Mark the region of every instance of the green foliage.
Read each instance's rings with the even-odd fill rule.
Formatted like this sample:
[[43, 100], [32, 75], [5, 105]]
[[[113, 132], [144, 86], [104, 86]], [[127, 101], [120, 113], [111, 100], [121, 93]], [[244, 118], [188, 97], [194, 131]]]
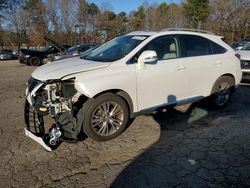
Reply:
[[144, 6], [140, 6], [137, 11], [136, 10], [133, 14], [133, 16], [130, 21], [131, 24], [135, 31], [136, 30], [142, 30], [144, 29], [145, 15], [145, 10]]
[[89, 6], [88, 11], [89, 14], [94, 15], [98, 14], [100, 11], [98, 7], [95, 3], [91, 3]]
[[209, 0], [186, 0], [188, 1], [184, 4], [184, 8], [186, 17], [187, 18], [190, 25], [190, 26], [195, 27], [195, 28], [200, 27], [201, 23], [205, 22], [207, 19], [209, 15]]
[[161, 3], [158, 7], [158, 8], [161, 14], [166, 14], [167, 12], [168, 6], [166, 2]]

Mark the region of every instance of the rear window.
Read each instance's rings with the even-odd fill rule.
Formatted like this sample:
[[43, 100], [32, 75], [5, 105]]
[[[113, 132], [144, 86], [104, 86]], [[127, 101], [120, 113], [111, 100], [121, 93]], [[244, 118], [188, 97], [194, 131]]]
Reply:
[[187, 35], [181, 35], [180, 37], [181, 43], [182, 57], [190, 57], [199, 56], [208, 55], [212, 54], [211, 46], [208, 40], [204, 38], [199, 36]]
[[188, 35], [181, 35], [180, 37], [181, 43], [182, 57], [189, 57], [200, 56], [216, 54], [222, 54], [226, 52], [227, 50], [223, 47], [216, 43], [205, 38], [200, 36]]

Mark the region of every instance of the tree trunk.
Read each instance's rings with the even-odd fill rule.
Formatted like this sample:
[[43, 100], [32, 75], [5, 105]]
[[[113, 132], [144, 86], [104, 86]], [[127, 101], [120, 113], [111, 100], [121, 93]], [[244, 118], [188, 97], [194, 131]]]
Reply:
[[235, 32], [235, 28], [233, 28], [231, 36], [231, 42], [230, 40], [231, 44], [232, 44], [234, 40]]

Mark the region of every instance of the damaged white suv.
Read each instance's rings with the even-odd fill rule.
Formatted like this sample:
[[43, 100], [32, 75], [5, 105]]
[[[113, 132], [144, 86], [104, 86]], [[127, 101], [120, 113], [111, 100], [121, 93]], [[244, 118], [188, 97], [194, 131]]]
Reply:
[[77, 58], [68, 59], [42, 66], [36, 69], [27, 83], [25, 109], [25, 133], [49, 150], [53, 149], [63, 140], [75, 141], [79, 139], [83, 133], [95, 140], [102, 141], [108, 140], [116, 137], [124, 131], [129, 119], [146, 111], [153, 110], [163, 106], [176, 105], [193, 102], [209, 96], [211, 103], [218, 107], [224, 107], [228, 102], [235, 87], [240, 83], [242, 74], [239, 60], [235, 55], [235, 51], [222, 41], [222, 37], [203, 32], [170, 29], [158, 32], [134, 32], [116, 38], [99, 47], [83, 59]]

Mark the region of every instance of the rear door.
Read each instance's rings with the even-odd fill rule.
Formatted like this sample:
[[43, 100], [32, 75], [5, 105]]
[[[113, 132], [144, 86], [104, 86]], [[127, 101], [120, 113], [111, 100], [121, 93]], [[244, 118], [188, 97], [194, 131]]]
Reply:
[[185, 71], [184, 62], [179, 58], [180, 52], [179, 54], [178, 38], [175, 36], [170, 36], [166, 35], [154, 39], [150, 42], [143, 48], [142, 52], [148, 50], [153, 50], [157, 52], [158, 61], [154, 63], [146, 64], [144, 69], [137, 69], [137, 92], [138, 106], [140, 110], [155, 107], [162, 105], [169, 104], [175, 104], [177, 101], [187, 97], [187, 75]]
[[223, 63], [221, 60], [220, 55], [213, 53], [212, 42], [204, 37], [193, 35], [180, 35], [181, 52], [182, 60], [185, 61], [186, 72], [188, 81], [188, 94], [189, 98], [196, 98], [203, 97], [209, 95], [214, 82], [220, 75], [223, 70]]

